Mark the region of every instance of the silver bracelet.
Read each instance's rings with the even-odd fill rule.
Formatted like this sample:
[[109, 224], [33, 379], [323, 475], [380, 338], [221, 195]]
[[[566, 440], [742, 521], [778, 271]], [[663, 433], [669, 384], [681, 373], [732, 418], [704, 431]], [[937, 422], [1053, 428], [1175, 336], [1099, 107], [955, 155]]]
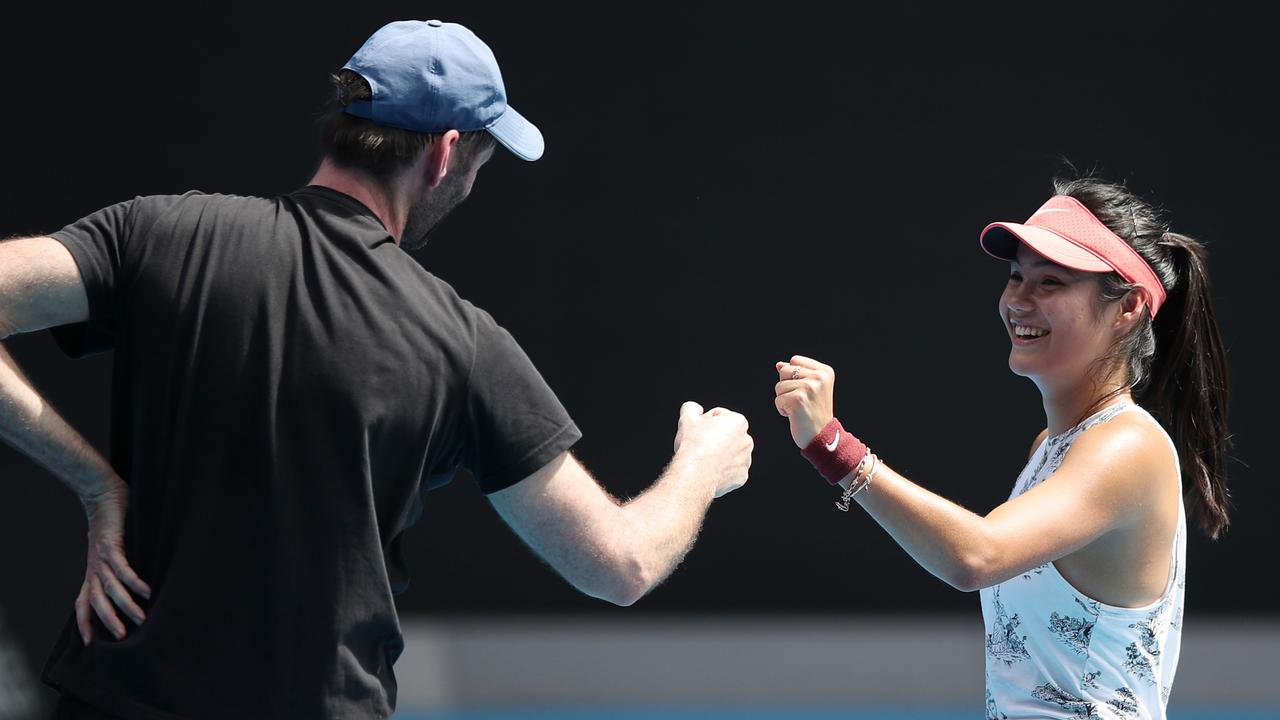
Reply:
[[[865, 476], [856, 473], [848, 488], [843, 491], [841, 497], [836, 503], [836, 507], [843, 512], [848, 512], [852, 498], [860, 492], [870, 486], [879, 465], [878, 457], [868, 451], [867, 455], [871, 462], [871, 466]], [[867, 458], [865, 457], [859, 464], [859, 470]]]
[[867, 475], [867, 477], [863, 488], [869, 488], [874, 480], [875, 474], [878, 471], [879, 463], [878, 455], [874, 457], [874, 463]]

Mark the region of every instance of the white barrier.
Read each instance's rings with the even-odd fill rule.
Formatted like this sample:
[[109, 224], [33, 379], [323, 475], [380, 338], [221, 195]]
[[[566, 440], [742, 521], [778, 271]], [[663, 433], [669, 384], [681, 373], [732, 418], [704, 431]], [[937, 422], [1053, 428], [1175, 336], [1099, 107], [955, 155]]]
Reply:
[[[425, 710], [503, 706], [661, 706], [767, 704], [804, 706], [889, 705], [981, 707], [983, 692], [982, 619], [976, 614], [967, 617], [917, 618], [769, 617], [607, 620], [595, 619], [499, 618], [405, 619], [406, 650], [396, 666], [400, 709]], [[1280, 684], [1274, 680], [1280, 643], [1280, 619], [1202, 620], [1188, 620], [1170, 708], [1195, 706], [1280, 707]]]

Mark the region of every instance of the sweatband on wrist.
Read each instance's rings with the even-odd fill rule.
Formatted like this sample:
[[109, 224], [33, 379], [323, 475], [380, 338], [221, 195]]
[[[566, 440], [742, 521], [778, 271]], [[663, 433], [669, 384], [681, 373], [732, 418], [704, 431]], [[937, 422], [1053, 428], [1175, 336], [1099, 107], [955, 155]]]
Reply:
[[867, 447], [856, 437], [845, 431], [837, 419], [833, 418], [819, 434], [802, 450], [802, 454], [831, 485], [836, 485], [845, 477], [854, 472], [867, 454]]

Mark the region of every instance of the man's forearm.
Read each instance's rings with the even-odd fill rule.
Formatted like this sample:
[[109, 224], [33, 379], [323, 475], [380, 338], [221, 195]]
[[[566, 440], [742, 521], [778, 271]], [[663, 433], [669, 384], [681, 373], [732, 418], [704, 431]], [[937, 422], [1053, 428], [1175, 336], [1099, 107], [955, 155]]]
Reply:
[[711, 501], [745, 484], [753, 443], [747, 432], [748, 422], [741, 415], [719, 408], [706, 413], [694, 402], [683, 404], [674, 457], [660, 478], [643, 494], [627, 503], [616, 500], [567, 451], [519, 483], [490, 494], [490, 501], [508, 524], [559, 573], [583, 593], [622, 605], [632, 604], [668, 576], [692, 546]]
[[108, 489], [108, 481], [116, 475], [109, 464], [94, 447], [66, 422], [32, 386], [4, 346], [0, 342], [0, 438], [50, 470], [82, 499], [92, 498]]
[[641, 495], [621, 506], [627, 522], [625, 528], [630, 536], [622, 545], [633, 549], [644, 593], [661, 583], [677, 567], [694, 544], [707, 511], [713, 499], [714, 486], [699, 475], [717, 471], [711, 459], [698, 457], [691, 452], [677, 453], [658, 481]]

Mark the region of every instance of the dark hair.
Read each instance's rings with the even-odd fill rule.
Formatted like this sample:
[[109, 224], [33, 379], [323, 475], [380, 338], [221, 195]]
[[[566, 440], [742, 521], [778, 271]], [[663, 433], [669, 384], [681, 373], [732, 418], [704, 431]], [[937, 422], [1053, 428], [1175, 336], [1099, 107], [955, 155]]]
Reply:
[[[1210, 537], [1217, 539], [1229, 524], [1229, 493], [1226, 485], [1228, 384], [1225, 348], [1213, 313], [1203, 244], [1191, 237], [1171, 231], [1160, 210], [1121, 184], [1086, 176], [1054, 179], [1055, 193], [1074, 197], [1135, 250], [1150, 265], [1168, 293], [1156, 320], [1147, 312], [1131, 332], [1119, 339], [1105, 360], [1125, 363], [1127, 382], [1137, 400], [1168, 428], [1178, 451], [1191, 513]], [[1101, 301], [1110, 302], [1121, 298], [1136, 287], [1112, 271], [1101, 277]]]
[[[345, 69], [330, 77], [335, 87], [334, 98], [325, 110], [320, 122], [320, 138], [323, 151], [338, 165], [363, 171], [376, 180], [386, 182], [415, 162], [426, 147], [439, 140], [442, 134], [421, 133], [379, 124], [369, 120], [345, 113], [342, 109], [352, 102], [370, 99], [372, 94], [369, 84], [363, 77], [353, 71]], [[456, 148], [464, 157], [470, 157], [494, 143], [493, 137], [486, 130], [462, 132]]]

